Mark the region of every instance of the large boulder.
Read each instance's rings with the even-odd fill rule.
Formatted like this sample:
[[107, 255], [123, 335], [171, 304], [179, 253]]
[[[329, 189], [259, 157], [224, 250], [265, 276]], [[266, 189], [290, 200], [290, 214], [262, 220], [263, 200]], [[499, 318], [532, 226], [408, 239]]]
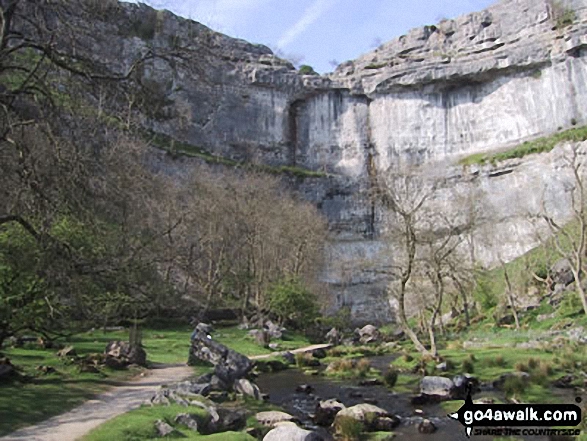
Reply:
[[315, 432], [309, 431], [298, 427], [295, 423], [289, 422], [285, 422], [279, 424], [279, 425], [267, 433], [263, 439], [263, 441], [323, 441], [323, 438]]
[[128, 342], [124, 341], [112, 341], [107, 344], [104, 353], [106, 357], [105, 364], [114, 368], [123, 368], [131, 364], [135, 364], [141, 366], [146, 366], [147, 355], [144, 349], [139, 345], [132, 345]]
[[334, 427], [338, 426], [337, 422], [343, 418], [351, 418], [363, 424], [364, 430], [371, 431], [388, 431], [398, 426], [400, 422], [399, 418], [391, 414], [384, 409], [368, 403], [363, 403], [340, 410], [337, 414], [334, 421]]
[[320, 401], [316, 406], [314, 417], [314, 422], [321, 426], [329, 426], [333, 423], [336, 416], [340, 411], [346, 408], [345, 404], [333, 399], [329, 399], [331, 400]]
[[228, 348], [220, 343], [216, 342], [208, 335], [202, 332], [195, 332], [193, 336], [190, 351], [190, 362], [196, 359], [211, 363], [215, 366], [214, 373], [220, 380], [228, 385], [232, 385], [236, 379], [242, 378], [248, 374], [253, 367], [253, 363], [245, 356]]
[[375, 326], [371, 325], [366, 325], [358, 331], [360, 339], [360, 343], [365, 344], [378, 342], [381, 336], [379, 330]]
[[420, 394], [431, 400], [435, 400], [439, 401], [451, 399], [455, 385], [451, 379], [438, 376], [426, 376], [421, 380], [420, 387]]

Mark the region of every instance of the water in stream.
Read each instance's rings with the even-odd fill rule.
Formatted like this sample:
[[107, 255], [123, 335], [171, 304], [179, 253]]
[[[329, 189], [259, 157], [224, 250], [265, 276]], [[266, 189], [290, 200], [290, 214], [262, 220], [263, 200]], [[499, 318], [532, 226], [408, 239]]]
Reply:
[[[414, 407], [410, 402], [412, 395], [390, 392], [385, 386], [358, 386], [358, 380], [336, 380], [323, 376], [309, 376], [296, 369], [290, 369], [280, 372], [261, 375], [256, 381], [262, 392], [270, 394], [270, 402], [279, 406], [300, 419], [305, 427], [316, 430], [328, 440], [332, 439], [325, 429], [315, 426], [309, 415], [314, 413], [318, 401], [328, 399], [337, 399], [348, 407], [365, 402], [370, 402], [401, 418], [403, 423], [394, 431], [396, 435], [395, 440], [402, 441], [467, 441], [464, 429], [459, 423], [448, 418], [445, 411], [437, 404]], [[429, 419], [439, 428], [434, 434], [420, 434], [417, 429], [422, 417]], [[386, 369], [395, 356], [387, 356], [370, 357], [371, 365], [377, 369]], [[296, 386], [307, 384], [313, 387], [313, 394], [296, 393]], [[493, 441], [493, 436], [473, 436], [476, 441]], [[474, 398], [496, 396], [495, 392], [478, 393]], [[547, 437], [525, 438], [534, 441], [548, 441]], [[568, 397], [560, 397], [565, 401], [572, 402], [573, 398], [567, 393]], [[423, 411], [419, 414], [416, 410]]]

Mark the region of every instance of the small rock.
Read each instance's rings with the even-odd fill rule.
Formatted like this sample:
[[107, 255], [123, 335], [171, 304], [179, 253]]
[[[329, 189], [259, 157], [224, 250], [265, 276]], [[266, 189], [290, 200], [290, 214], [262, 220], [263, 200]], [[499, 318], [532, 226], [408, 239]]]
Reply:
[[428, 419], [424, 419], [419, 425], [417, 430], [421, 433], [426, 434], [430, 434], [435, 433], [437, 429], [435, 425], [429, 420]]
[[296, 388], [296, 392], [301, 393], [309, 394], [313, 392], [314, 390], [314, 389], [311, 385], [305, 384], [301, 384], [303, 385], [298, 385]]
[[337, 413], [342, 410], [346, 408], [346, 406], [340, 402], [336, 400], [331, 399], [331, 400], [320, 401], [316, 406], [314, 417], [314, 422], [321, 426], [330, 426], [333, 422]]
[[274, 350], [278, 350], [279, 348], [279, 344], [275, 343], [271, 343], [267, 346], [271, 349]]
[[247, 396], [251, 397], [257, 400], [261, 400], [261, 393], [258, 386], [246, 379], [240, 379], [235, 381], [234, 386], [234, 390], [238, 393]]
[[362, 380], [357, 384], [360, 386], [370, 387], [373, 386], [378, 386], [383, 385], [383, 382], [381, 380], [374, 378], [370, 378], [372, 379], [366, 379]]
[[573, 388], [572, 384], [571, 384], [575, 379], [576, 378], [572, 375], [565, 375], [553, 382], [553, 386], [557, 388]]
[[336, 346], [340, 344], [341, 340], [341, 336], [337, 329], [336, 328], [332, 328], [325, 336], [326, 341], [331, 344]]
[[35, 369], [46, 375], [49, 374], [56, 373], [56, 369], [50, 366], [40, 365]]
[[68, 358], [76, 357], [77, 356], [75, 348], [72, 346], [66, 346], [66, 347], [57, 352], [57, 356], [61, 358], [67, 357]]
[[317, 349], [316, 348], [313, 352], [312, 350], [312, 355], [314, 358], [321, 359], [326, 358], [327, 354], [325, 350], [321, 348]]
[[155, 422], [155, 426], [157, 433], [158, 437], [166, 437], [173, 434], [175, 436], [180, 433], [171, 426], [164, 421], [162, 420], [158, 420]]
[[375, 326], [371, 325], [366, 325], [358, 331], [360, 338], [360, 342], [363, 344], [374, 343], [380, 340], [380, 332]]
[[296, 363], [295, 356], [290, 352], [283, 352], [282, 354], [281, 352], [281, 357], [289, 364], [294, 364]]
[[198, 430], [198, 425], [197, 421], [191, 414], [185, 413], [181, 413], [175, 416], [174, 422], [178, 424], [182, 425], [188, 428], [193, 431], [197, 432]]
[[447, 363], [446, 362], [442, 362], [436, 366], [436, 369], [440, 371], [447, 371], [448, 369]]
[[369, 427], [370, 430], [375, 431], [390, 432], [400, 424], [399, 418], [390, 416], [383, 417], [378, 417], [373, 420]]

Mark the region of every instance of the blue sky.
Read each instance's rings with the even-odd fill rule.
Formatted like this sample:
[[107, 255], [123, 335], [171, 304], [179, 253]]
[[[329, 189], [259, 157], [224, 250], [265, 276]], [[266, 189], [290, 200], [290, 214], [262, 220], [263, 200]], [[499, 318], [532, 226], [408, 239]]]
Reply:
[[453, 18], [466, 13], [484, 9], [497, 0], [282, 0], [145, 0], [144, 2], [158, 9], [167, 9], [177, 14], [203, 23], [215, 30], [256, 43], [261, 43], [270, 47], [286, 58], [303, 58], [301, 64], [309, 64], [322, 73], [332, 71], [334, 61], [339, 63], [356, 58], [360, 55], [371, 50], [381, 43], [404, 34], [411, 28], [436, 23], [443, 18]]

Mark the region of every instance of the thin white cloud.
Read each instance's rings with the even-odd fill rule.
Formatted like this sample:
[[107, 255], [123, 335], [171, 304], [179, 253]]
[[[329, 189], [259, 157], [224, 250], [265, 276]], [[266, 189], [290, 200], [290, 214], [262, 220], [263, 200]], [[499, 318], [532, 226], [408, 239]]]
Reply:
[[307, 8], [300, 19], [292, 26], [283, 33], [277, 44], [279, 48], [284, 48], [301, 35], [309, 27], [324, 14], [335, 4], [337, 0], [317, 0]]

